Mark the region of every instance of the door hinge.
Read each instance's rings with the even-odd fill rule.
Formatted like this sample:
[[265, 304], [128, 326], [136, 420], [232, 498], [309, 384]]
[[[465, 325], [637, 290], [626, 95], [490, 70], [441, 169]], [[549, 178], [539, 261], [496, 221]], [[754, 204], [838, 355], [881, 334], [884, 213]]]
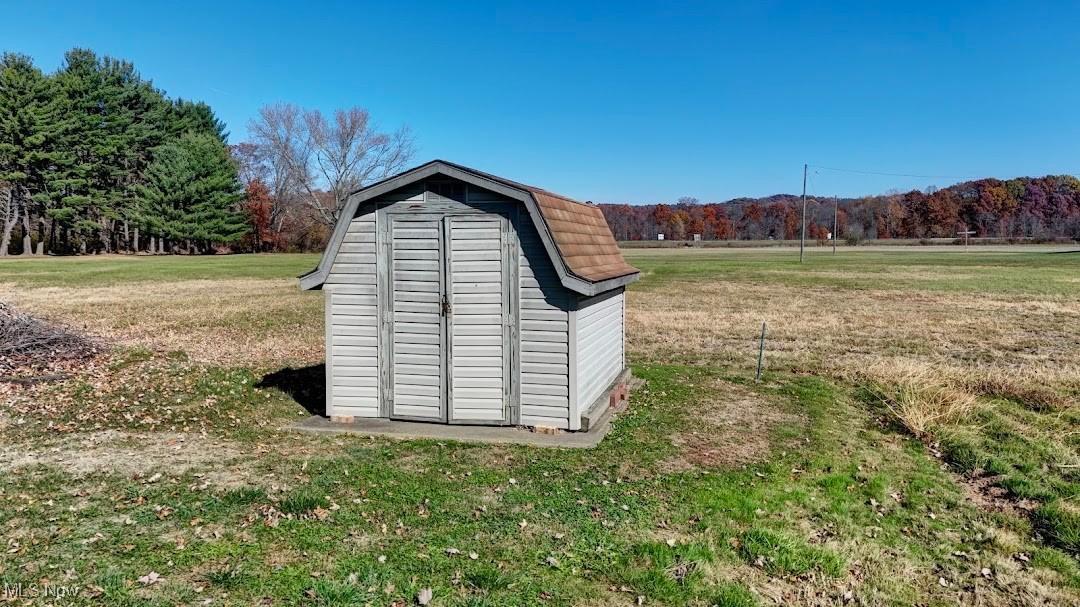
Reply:
[[383, 310], [383, 322], [388, 324], [392, 323], [393, 319], [393, 312], [390, 310]]

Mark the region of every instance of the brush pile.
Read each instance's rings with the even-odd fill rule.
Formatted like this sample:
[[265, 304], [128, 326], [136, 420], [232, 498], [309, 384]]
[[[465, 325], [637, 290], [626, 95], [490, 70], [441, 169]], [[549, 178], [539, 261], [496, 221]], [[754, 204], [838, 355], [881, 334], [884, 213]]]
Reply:
[[18, 369], [47, 369], [58, 363], [87, 360], [95, 356], [99, 351], [98, 345], [88, 338], [61, 328], [51, 326], [31, 316], [19, 312], [8, 304], [0, 301], [0, 381], [5, 381], [4, 375]]

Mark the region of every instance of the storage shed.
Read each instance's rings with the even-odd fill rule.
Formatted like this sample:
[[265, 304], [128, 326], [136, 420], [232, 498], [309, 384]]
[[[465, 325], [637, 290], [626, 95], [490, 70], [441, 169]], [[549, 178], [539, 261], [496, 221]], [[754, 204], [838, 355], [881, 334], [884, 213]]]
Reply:
[[518, 425], [583, 430], [582, 416], [603, 406], [626, 378], [624, 355], [624, 290], [640, 273], [625, 262], [599, 207], [438, 159], [354, 192], [349, 198], [317, 269], [300, 277], [301, 288], [325, 291], [326, 345], [326, 414], [334, 419], [374, 417], [455, 424]]

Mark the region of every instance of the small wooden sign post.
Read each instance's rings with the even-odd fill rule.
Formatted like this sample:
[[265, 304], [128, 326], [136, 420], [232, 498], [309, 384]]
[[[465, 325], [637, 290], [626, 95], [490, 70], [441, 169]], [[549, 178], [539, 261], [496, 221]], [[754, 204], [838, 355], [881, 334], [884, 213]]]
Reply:
[[969, 236], [975, 233], [974, 231], [970, 230], [965, 230], [963, 231], [958, 231], [957, 233], [958, 237], [962, 235], [964, 239], [965, 253], [968, 249]]

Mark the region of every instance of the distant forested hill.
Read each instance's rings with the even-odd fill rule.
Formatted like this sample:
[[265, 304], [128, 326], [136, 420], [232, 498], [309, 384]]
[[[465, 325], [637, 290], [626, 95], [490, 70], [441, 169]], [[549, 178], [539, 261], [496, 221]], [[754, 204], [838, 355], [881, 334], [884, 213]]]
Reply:
[[[991, 178], [965, 182], [944, 188], [839, 200], [837, 218], [839, 238], [866, 238], [870, 239], [955, 237], [959, 230], [973, 230], [977, 236], [1007, 238], [1080, 239], [1080, 181], [1071, 175], [1039, 177], [1023, 177], [1005, 181]], [[721, 203], [702, 203], [692, 198], [683, 198], [673, 204], [642, 205], [600, 204], [617, 240], [655, 240], [659, 232], [669, 240], [689, 240], [697, 233], [707, 240], [798, 239], [801, 198], [795, 195], [775, 195], [764, 198], [740, 198]], [[823, 238], [833, 230], [833, 199], [808, 196], [808, 238]]]

